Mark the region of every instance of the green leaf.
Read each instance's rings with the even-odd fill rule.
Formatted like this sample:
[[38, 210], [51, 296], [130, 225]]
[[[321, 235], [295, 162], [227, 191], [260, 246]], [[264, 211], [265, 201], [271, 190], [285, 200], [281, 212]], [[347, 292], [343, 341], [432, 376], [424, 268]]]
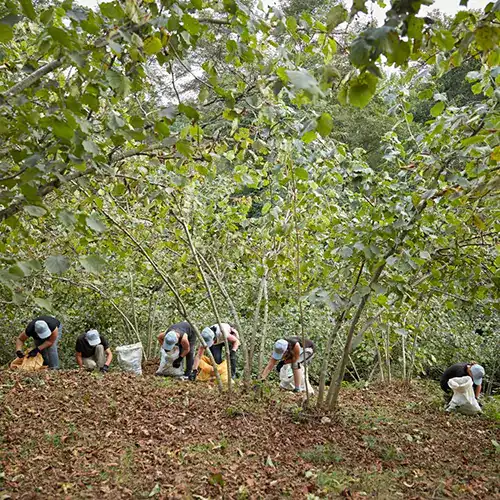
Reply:
[[99, 8], [102, 14], [107, 17], [111, 19], [120, 19], [124, 17], [125, 13], [120, 5], [116, 2], [105, 2], [100, 4], [99, 3]]
[[200, 116], [199, 115], [198, 111], [194, 108], [190, 106], [180, 103], [178, 107], [178, 111], [183, 114], [187, 117], [194, 121], [198, 121]]
[[39, 297], [34, 297], [34, 302], [41, 308], [47, 311], [47, 312], [51, 312], [53, 307], [51, 303], [48, 299], [44, 299]]
[[5, 43], [10, 41], [13, 37], [13, 28], [9, 25], [8, 24], [0, 23], [0, 43]]
[[445, 107], [445, 103], [443, 101], [439, 101], [431, 108], [430, 112], [433, 117], [437, 117], [441, 115], [444, 110]]
[[359, 37], [351, 44], [349, 57], [353, 65], [359, 67], [366, 66], [370, 61], [371, 46], [367, 42], [363, 37]]
[[65, 257], [60, 255], [50, 256], [45, 260], [44, 266], [50, 273], [55, 274], [62, 274], [68, 270], [70, 266], [69, 260]]
[[87, 256], [83, 256], [78, 259], [86, 271], [94, 274], [98, 274], [102, 271], [106, 264], [106, 261], [100, 257], [96, 255], [91, 255]]
[[23, 13], [31, 20], [35, 20], [36, 18], [36, 13], [35, 11], [31, 0], [20, 0], [21, 5]]
[[28, 206], [24, 206], [24, 210], [30, 215], [34, 216], [35, 217], [40, 217], [44, 216], [47, 212], [45, 208], [39, 206], [29, 205]]
[[291, 83], [296, 89], [303, 90], [313, 95], [321, 95], [323, 94], [320, 88], [316, 79], [305, 70], [296, 71], [288, 70], [286, 74], [288, 78]]
[[107, 228], [103, 223], [97, 216], [93, 215], [86, 217], [86, 222], [87, 226], [95, 231], [100, 233], [105, 232]]
[[295, 33], [297, 28], [297, 22], [295, 18], [296, 17], [289, 16], [286, 21], [286, 25], [289, 31], [290, 31], [293, 33]]
[[310, 143], [316, 139], [317, 135], [315, 130], [313, 130], [306, 132], [301, 138], [301, 139], [305, 144], [309, 144]]
[[51, 126], [53, 133], [58, 137], [62, 139], [69, 140], [73, 139], [74, 131], [72, 127], [71, 127], [65, 122], [58, 120], [53, 122]]
[[155, 35], [144, 40], [144, 44], [143, 48], [144, 52], [148, 55], [153, 55], [161, 51], [163, 48], [161, 40], [157, 37]]
[[333, 128], [333, 120], [329, 113], [323, 113], [322, 114], [318, 120], [317, 123], [316, 129], [321, 136], [325, 138], [326, 137], [330, 134]]
[[66, 210], [61, 210], [58, 215], [58, 219], [62, 222], [61, 223], [67, 227], [73, 227], [76, 223], [76, 219], [73, 213], [70, 212]]
[[190, 143], [188, 141], [184, 140], [178, 140], [176, 144], [176, 148], [179, 153], [186, 157], [191, 157], [192, 152]]
[[374, 94], [376, 89], [378, 79], [371, 73], [366, 72], [350, 81], [348, 91], [348, 97], [349, 103], [357, 107], [362, 108], [366, 106], [370, 101]]
[[183, 14], [182, 21], [183, 25], [186, 30], [190, 35], [195, 36], [201, 33], [202, 26], [198, 20], [186, 13]]
[[347, 10], [341, 5], [335, 5], [329, 12], [327, 16], [327, 27], [330, 32], [339, 25], [347, 20], [348, 14]]
[[108, 70], [105, 75], [107, 81], [112, 89], [125, 96], [127, 95], [130, 89], [130, 82], [128, 78], [120, 73], [116, 71], [112, 70]]
[[101, 152], [97, 145], [92, 141], [90, 140], [84, 140], [82, 144], [85, 150], [93, 155], [97, 156], [97, 155], [101, 154]]
[[261, 211], [262, 215], [266, 215], [268, 213], [272, 206], [271, 203], [267, 202], [263, 205], [263, 206]]
[[307, 170], [301, 167], [298, 167], [294, 169], [294, 175], [300, 180], [308, 180], [309, 176]]
[[73, 44], [71, 36], [64, 30], [60, 28], [52, 26], [47, 29], [48, 33], [55, 41], [68, 48], [72, 48]]

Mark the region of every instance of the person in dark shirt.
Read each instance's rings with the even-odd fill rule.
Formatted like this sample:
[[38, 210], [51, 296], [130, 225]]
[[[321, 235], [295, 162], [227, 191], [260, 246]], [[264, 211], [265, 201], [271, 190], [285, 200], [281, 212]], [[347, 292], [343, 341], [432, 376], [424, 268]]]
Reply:
[[34, 357], [39, 353], [42, 355], [45, 365], [52, 369], [59, 369], [59, 361], [57, 347], [58, 341], [62, 333], [62, 326], [59, 320], [50, 316], [39, 316], [30, 322], [25, 329], [16, 340], [16, 354], [19, 359], [24, 357], [23, 347], [28, 338], [33, 338], [36, 347], [27, 353], [29, 357]]
[[275, 343], [273, 352], [271, 357], [261, 376], [264, 381], [277, 364], [278, 373], [284, 364], [291, 364], [292, 366], [295, 387], [293, 392], [300, 392], [302, 383], [301, 367], [301, 363], [309, 364], [313, 357], [315, 348], [314, 343], [310, 340], [306, 339], [304, 349], [302, 345], [302, 339], [296, 336], [285, 339], [280, 339]]
[[446, 393], [451, 393], [451, 389], [448, 385], [448, 381], [453, 378], [458, 377], [470, 376], [473, 381], [473, 387], [476, 398], [478, 398], [481, 392], [482, 384], [482, 380], [485, 374], [484, 368], [480, 365], [476, 363], [457, 363], [447, 368], [442, 375], [440, 383], [442, 390]]
[[99, 334], [98, 330], [92, 329], [81, 335], [77, 338], [75, 349], [76, 351], [76, 360], [79, 367], [88, 371], [92, 371], [98, 368], [102, 373], [106, 373], [109, 369], [113, 356], [108, 341], [105, 336]]
[[186, 359], [186, 366], [184, 375], [189, 378], [191, 375], [194, 359], [194, 355], [196, 336], [195, 331], [189, 322], [185, 321], [172, 325], [164, 332], [159, 334], [157, 338], [161, 348], [166, 351], [170, 351], [177, 345], [179, 349], [179, 357], [173, 362], [173, 366], [176, 368], [180, 367], [183, 359]]

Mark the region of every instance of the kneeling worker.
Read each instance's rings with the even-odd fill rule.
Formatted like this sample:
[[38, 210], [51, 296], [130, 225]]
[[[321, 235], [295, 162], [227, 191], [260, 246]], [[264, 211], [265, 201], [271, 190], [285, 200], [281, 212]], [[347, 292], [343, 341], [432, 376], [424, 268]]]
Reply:
[[197, 374], [200, 361], [205, 352], [205, 348], [209, 348], [217, 364], [222, 364], [222, 350], [225, 345], [225, 339], [227, 339], [230, 351], [229, 356], [231, 368], [231, 376], [234, 380], [236, 376], [236, 365], [237, 357], [236, 353], [240, 345], [239, 334], [237, 330], [227, 323], [221, 323], [220, 327], [218, 324], [203, 329], [201, 335], [205, 341], [206, 347], [200, 345], [193, 366], [193, 371], [190, 380], [195, 380]]
[[52, 369], [59, 369], [59, 360], [57, 346], [62, 330], [61, 322], [55, 318], [50, 316], [41, 316], [36, 318], [28, 324], [26, 328], [19, 336], [16, 340], [16, 354], [19, 359], [25, 357], [22, 349], [29, 336], [33, 338], [36, 347], [28, 353], [28, 357], [34, 357], [39, 353], [42, 355], [45, 365]]
[[271, 357], [261, 376], [261, 380], [265, 380], [277, 363], [278, 373], [284, 364], [291, 364], [292, 366], [295, 387], [293, 392], [301, 392], [302, 380], [301, 363], [309, 364], [314, 354], [314, 344], [311, 340], [305, 339], [305, 349], [302, 348], [302, 339], [296, 336], [285, 339], [280, 339], [275, 343], [273, 352]]
[[107, 339], [96, 330], [92, 329], [81, 335], [77, 338], [76, 345], [76, 360], [79, 367], [91, 371], [98, 369], [105, 374], [108, 370], [113, 356]]
[[448, 384], [448, 382], [451, 378], [469, 376], [472, 380], [475, 397], [478, 398], [481, 392], [482, 384], [482, 380], [485, 374], [484, 368], [480, 365], [476, 363], [457, 363], [447, 368], [444, 372], [441, 378], [440, 384], [443, 391], [448, 394], [452, 392]]
[[189, 322], [185, 321], [170, 326], [167, 331], [159, 334], [157, 338], [160, 345], [165, 351], [170, 351], [177, 345], [179, 349], [179, 357], [173, 361], [172, 365], [176, 368], [180, 367], [183, 359], [186, 359], [186, 366], [184, 375], [187, 377], [191, 376], [194, 358], [194, 353], [196, 337], [195, 331]]

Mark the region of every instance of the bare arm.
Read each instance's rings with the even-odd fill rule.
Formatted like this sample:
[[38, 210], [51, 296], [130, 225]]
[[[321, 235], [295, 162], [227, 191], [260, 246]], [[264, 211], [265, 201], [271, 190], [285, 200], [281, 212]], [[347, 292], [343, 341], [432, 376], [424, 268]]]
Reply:
[[105, 364], [106, 365], [109, 367], [113, 358], [112, 352], [110, 348], [109, 348], [105, 350], [106, 355], [107, 355], [106, 359]]
[[163, 344], [164, 340], [166, 333], [167, 332], [161, 332], [157, 337], [157, 339], [160, 345], [160, 348]]
[[277, 362], [274, 358], [271, 357], [267, 365], [263, 371], [261, 377], [262, 380], [266, 379], [275, 366]]
[[228, 343], [232, 343], [231, 350], [236, 352], [240, 345], [240, 342], [237, 336], [231, 334], [227, 336]]
[[28, 337], [24, 331], [16, 338], [16, 351], [20, 350], [22, 351], [24, 344], [27, 341]]
[[83, 368], [83, 364], [82, 353], [76, 352], [75, 356], [76, 360], [77, 363], [80, 368]]
[[193, 370], [197, 370], [198, 369], [201, 358], [203, 355], [205, 351], [205, 348], [202, 346], [201, 345], [198, 349], [196, 356], [193, 363]]
[[477, 386], [476, 386], [475, 390], [475, 394], [476, 398], [478, 398], [481, 392], [482, 386], [483, 385], [479, 385]]
[[181, 357], [185, 357], [190, 351], [191, 349], [187, 334], [184, 334], [181, 339], [182, 350], [182, 354]]
[[56, 340], [57, 340], [58, 334], [58, 328], [56, 327], [47, 340], [46, 340], [39, 346], [38, 347], [39, 351], [41, 351], [53, 345]]

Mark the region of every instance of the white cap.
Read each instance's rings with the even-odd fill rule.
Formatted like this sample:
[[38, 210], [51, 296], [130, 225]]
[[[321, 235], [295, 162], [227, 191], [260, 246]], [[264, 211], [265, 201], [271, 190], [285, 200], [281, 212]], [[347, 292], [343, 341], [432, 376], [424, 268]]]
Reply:
[[51, 333], [52, 333], [46, 322], [42, 320], [37, 320], [34, 327], [37, 335], [40, 339], [45, 339], [49, 337], [50, 337]]
[[94, 347], [95, 346], [99, 345], [101, 343], [101, 339], [99, 334], [97, 330], [93, 329], [88, 331], [87, 332], [85, 336], [85, 337], [90, 346]]

